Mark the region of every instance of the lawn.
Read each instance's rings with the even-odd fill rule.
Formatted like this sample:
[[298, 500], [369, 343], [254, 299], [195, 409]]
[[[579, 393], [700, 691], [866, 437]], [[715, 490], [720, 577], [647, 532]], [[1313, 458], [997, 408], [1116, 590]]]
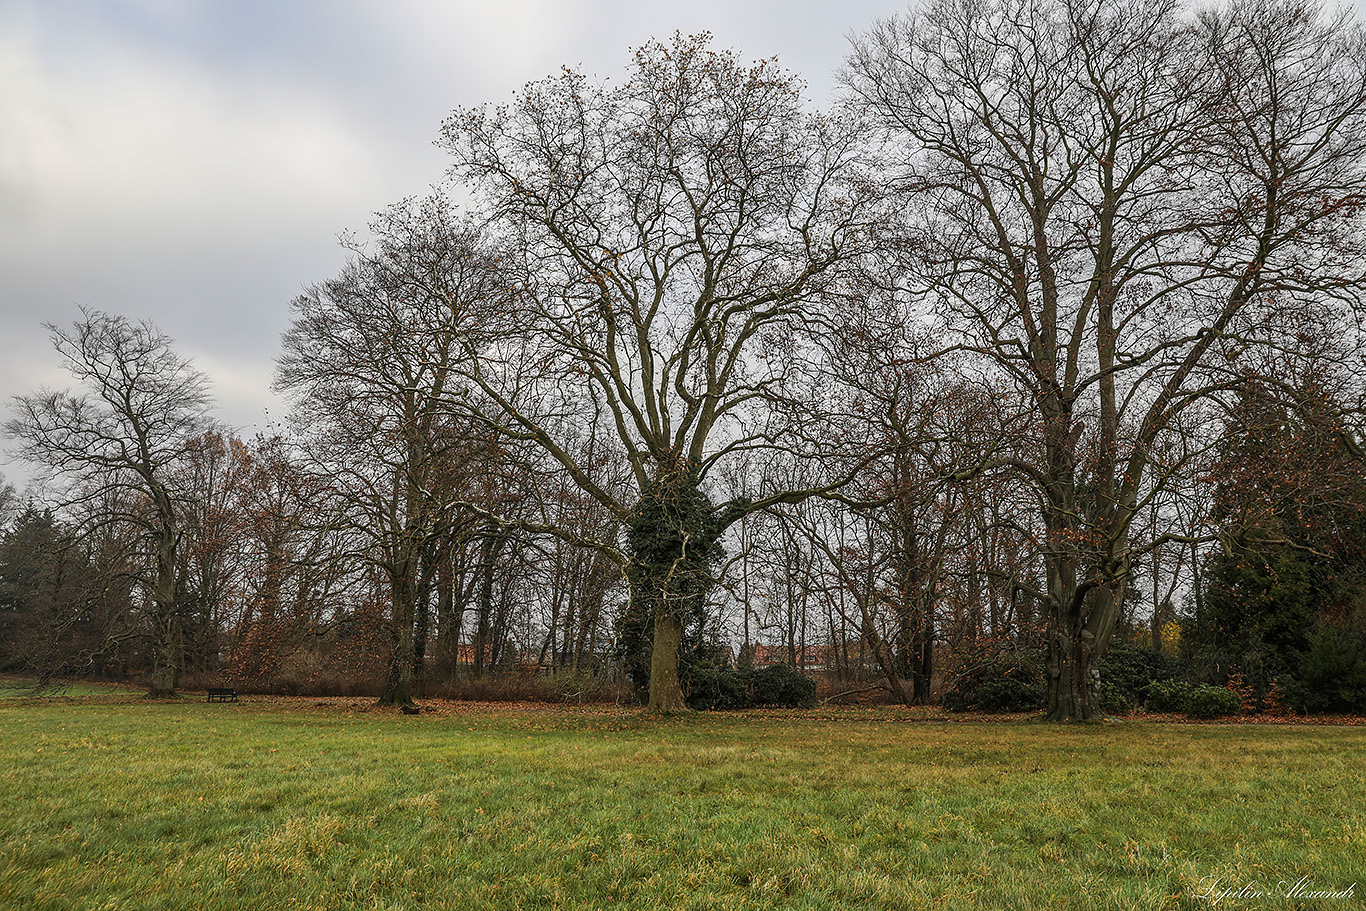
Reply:
[[146, 689], [124, 684], [97, 682], [70, 682], [66, 681], [42, 686], [32, 679], [0, 676], [0, 699], [29, 699], [33, 698], [55, 700], [95, 696], [127, 696], [145, 693]]
[[[655, 718], [616, 708], [564, 711], [449, 704], [415, 718], [382, 712], [360, 701], [326, 700], [158, 703], [110, 696], [0, 702], [0, 906], [32, 909], [409, 908], [1222, 908], [1361, 907], [1364, 881], [1342, 898], [1307, 896], [1306, 891], [1345, 891], [1366, 877], [1366, 732], [1350, 727], [1128, 723], [1060, 728], [1024, 722], [950, 723], [891, 709]], [[1296, 898], [1281, 892], [1303, 876]]]

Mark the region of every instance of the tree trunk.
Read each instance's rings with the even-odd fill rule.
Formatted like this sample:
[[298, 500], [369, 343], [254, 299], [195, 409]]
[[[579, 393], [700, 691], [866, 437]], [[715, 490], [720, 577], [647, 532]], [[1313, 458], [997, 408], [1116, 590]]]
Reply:
[[920, 596], [921, 633], [917, 644], [918, 654], [913, 655], [912, 677], [913, 691], [912, 700], [914, 704], [925, 705], [929, 703], [934, 669], [933, 657], [935, 629], [933, 607], [926, 598]]
[[661, 603], [656, 609], [655, 617], [648, 707], [650, 711], [665, 714], [684, 712], [687, 708], [681, 689], [678, 670], [678, 661], [683, 632], [683, 620]]
[[392, 597], [392, 629], [393, 645], [385, 682], [378, 704], [385, 705], [411, 706], [413, 701], [414, 643], [414, 603], [415, 593], [410, 580], [401, 571], [391, 577]]
[[[1085, 597], [1078, 597], [1079, 559], [1067, 539], [1071, 531], [1069, 516], [1054, 516], [1049, 539], [1060, 543], [1057, 552], [1045, 563], [1048, 580], [1047, 623], [1047, 720], [1055, 722], [1090, 721], [1095, 717], [1092, 701], [1093, 641], [1095, 636], [1084, 628]], [[1075, 502], [1068, 489], [1068, 503]]]
[[1048, 669], [1049, 681], [1047, 720], [1055, 722], [1091, 721], [1097, 718], [1094, 698], [1099, 672], [1096, 666], [1091, 634], [1084, 630], [1075, 635], [1055, 629], [1049, 639]]
[[181, 651], [176, 580], [176, 533], [173, 521], [167, 520], [157, 545], [155, 585], [152, 598], [155, 614], [154, 618], [153, 665], [149, 680], [149, 696], [156, 698], [175, 696], [181, 665]]
[[412, 673], [413, 680], [412, 694], [420, 698], [426, 698], [426, 647], [430, 632], [431, 608], [429, 603], [431, 583], [424, 582], [416, 599], [415, 607]]
[[[630, 592], [628, 619], [637, 624], [652, 616], [654, 629], [650, 651], [649, 710], [666, 714], [687, 710], [679, 680], [679, 658], [685, 623], [695, 620], [705, 627], [705, 611], [708, 593], [712, 587], [711, 564], [722, 555], [716, 539], [724, 527], [714, 522], [713, 507], [699, 487], [696, 464], [660, 467], [659, 477], [644, 488], [627, 531], [628, 552], [632, 560], [625, 569]], [[627, 654], [640, 651], [638, 644]]]
[[148, 682], [150, 698], [162, 698], [175, 696], [179, 673], [179, 663], [172, 618], [162, 618], [158, 625], [158, 640], [154, 645], [154, 661]]
[[874, 659], [882, 673], [888, 688], [900, 704], [910, 706], [913, 701], [904, 686], [897, 660], [892, 647], [878, 632], [865, 598], [859, 597], [859, 604], [862, 620], [861, 636], [872, 652]]
[[479, 566], [480, 580], [476, 609], [476, 626], [473, 645], [474, 675], [481, 679], [491, 665], [496, 665], [496, 645], [495, 635], [501, 633], [501, 627], [494, 616], [494, 586], [496, 566], [495, 562], [505, 539], [491, 528], [481, 541]]
[[1100, 661], [1115, 625], [1124, 590], [1123, 578], [1112, 583], [1093, 588], [1083, 597], [1077, 598], [1075, 591], [1063, 602], [1068, 608], [1051, 607], [1048, 643], [1048, 701], [1047, 720], [1057, 722], [1099, 720], [1102, 716], [1099, 703], [1099, 692], [1101, 680]]
[[411, 650], [412, 640], [411, 632], [404, 633], [400, 631], [394, 646], [383, 690], [378, 703], [382, 705], [412, 705], [413, 670]]
[[459, 654], [460, 616], [455, 610], [455, 583], [452, 563], [454, 558], [451, 552], [447, 552], [439, 563], [435, 583], [436, 590], [437, 660], [446, 663], [449, 679], [454, 680]]

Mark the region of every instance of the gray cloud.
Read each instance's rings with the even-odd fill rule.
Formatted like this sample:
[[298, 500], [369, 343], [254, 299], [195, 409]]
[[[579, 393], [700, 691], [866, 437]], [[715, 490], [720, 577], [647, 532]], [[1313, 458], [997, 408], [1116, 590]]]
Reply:
[[[392, 0], [383, 4], [353, 0], [127, 0], [94, 4], [72, 0], [0, 0], [0, 279], [0, 332], [7, 353], [0, 361], [0, 399], [65, 382], [40, 323], [70, 323], [81, 304], [155, 322], [214, 379], [221, 417], [248, 431], [277, 406], [267, 388], [289, 301], [304, 286], [333, 274], [345, 259], [335, 240], [341, 232], [364, 229], [373, 212], [440, 179], [445, 162], [432, 144], [442, 119], [452, 108], [505, 100], [520, 85], [571, 64], [608, 79], [621, 74], [631, 47], [675, 32], [712, 31], [716, 44], [756, 57], [775, 56], [805, 77], [817, 102], [827, 99], [850, 34], [903, 7], [897, 0], [866, 0], [854, 3], [700, 0], [676, 7], [602, 0], [503, 0], [499, 3]], [[24, 481], [22, 466], [9, 465], [10, 480]]]

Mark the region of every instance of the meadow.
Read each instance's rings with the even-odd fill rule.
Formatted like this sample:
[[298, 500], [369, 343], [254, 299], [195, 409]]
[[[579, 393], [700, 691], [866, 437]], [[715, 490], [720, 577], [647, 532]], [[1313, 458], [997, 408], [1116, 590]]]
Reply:
[[10, 698], [0, 702], [0, 907], [37, 909], [798, 908], [1359, 908], [1366, 893], [1366, 731], [1351, 727], [1130, 722], [1060, 728], [1025, 721], [955, 722], [897, 708], [655, 717], [616, 707], [569, 709], [442, 703], [413, 718], [379, 710], [362, 700], [148, 701], [129, 696], [79, 695], [56, 699]]

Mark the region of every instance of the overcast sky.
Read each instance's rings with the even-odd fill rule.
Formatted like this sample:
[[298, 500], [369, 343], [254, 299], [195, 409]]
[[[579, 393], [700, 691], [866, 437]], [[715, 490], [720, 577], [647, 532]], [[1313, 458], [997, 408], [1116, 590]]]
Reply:
[[[82, 305], [154, 322], [213, 379], [221, 419], [248, 434], [284, 416], [268, 390], [290, 299], [304, 287], [333, 275], [344, 261], [337, 235], [365, 229], [373, 212], [440, 181], [446, 161], [433, 144], [443, 117], [454, 107], [509, 100], [517, 87], [570, 64], [605, 78], [619, 79], [633, 47], [675, 32], [711, 31], [715, 43], [754, 58], [774, 56], [806, 79], [815, 104], [825, 105], [848, 46], [847, 36], [906, 6], [903, 0], [696, 0], [670, 4], [600, 0], [107, 0], [0, 0], [0, 407], [8, 414], [11, 397], [45, 385], [67, 387], [41, 323], [71, 324]], [[11, 481], [22, 482], [28, 472], [13, 462], [0, 468]]]

